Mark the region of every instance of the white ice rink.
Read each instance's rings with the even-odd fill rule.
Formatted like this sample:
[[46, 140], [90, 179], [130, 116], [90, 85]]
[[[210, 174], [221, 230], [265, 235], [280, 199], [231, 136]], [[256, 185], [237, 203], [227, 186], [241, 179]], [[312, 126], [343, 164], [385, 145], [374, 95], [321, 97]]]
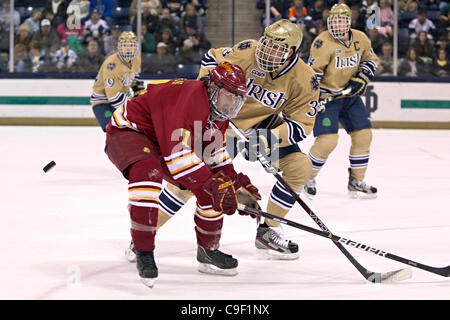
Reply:
[[[450, 299], [450, 279], [413, 268], [413, 278], [400, 283], [388, 284], [367, 283], [331, 241], [290, 227], [284, 226], [285, 234], [300, 244], [301, 259], [294, 261], [268, 261], [260, 259], [254, 248], [255, 220], [237, 214], [225, 217], [221, 249], [239, 259], [239, 274], [233, 278], [201, 274], [197, 271], [196, 246], [193, 218], [194, 205], [192, 201], [158, 232], [155, 255], [160, 275], [153, 289], [146, 288], [139, 279], [135, 265], [126, 261], [123, 254], [130, 240], [127, 207], [127, 183], [104, 155], [104, 135], [98, 127], [16, 127], [0, 126], [0, 171], [1, 224], [0, 231], [0, 299], [256, 299], [292, 300], [302, 299]], [[441, 267], [450, 265], [450, 130], [391, 130], [375, 129], [366, 181], [380, 189], [377, 200], [352, 200], [346, 196], [349, 138], [342, 130], [339, 144], [318, 177], [318, 196], [312, 201], [305, 201], [333, 233], [432, 266]], [[246, 162], [240, 157], [234, 161], [237, 170], [249, 175], [264, 197], [263, 209], [275, 179], [263, 171], [259, 164]], [[347, 247], [363, 266], [373, 271], [384, 272], [408, 267], [400, 263]], [[297, 203], [286, 218], [318, 228]], [[52, 159], [57, 165], [45, 174], [42, 169]], [[311, 135], [300, 147], [307, 152], [312, 141]]]

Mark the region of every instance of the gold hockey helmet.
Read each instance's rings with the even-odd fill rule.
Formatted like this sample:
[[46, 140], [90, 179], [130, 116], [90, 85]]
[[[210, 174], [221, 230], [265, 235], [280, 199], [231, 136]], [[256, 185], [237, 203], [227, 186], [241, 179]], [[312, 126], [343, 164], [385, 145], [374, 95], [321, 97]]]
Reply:
[[292, 56], [297, 52], [300, 47], [303, 37], [302, 29], [297, 25], [285, 19], [282, 19], [272, 24], [265, 28], [263, 36], [259, 39], [255, 54], [258, 65], [261, 70], [268, 72], [273, 72], [283, 65], [288, 58], [290, 48], [293, 48], [294, 52]]
[[128, 63], [136, 56], [138, 47], [137, 37], [133, 32], [129, 31], [123, 31], [119, 37], [118, 48], [118, 52], [121, 57]]
[[328, 30], [333, 37], [337, 39], [340, 39], [344, 37], [350, 29], [351, 23], [351, 9], [345, 4], [336, 4], [330, 9], [327, 21]]

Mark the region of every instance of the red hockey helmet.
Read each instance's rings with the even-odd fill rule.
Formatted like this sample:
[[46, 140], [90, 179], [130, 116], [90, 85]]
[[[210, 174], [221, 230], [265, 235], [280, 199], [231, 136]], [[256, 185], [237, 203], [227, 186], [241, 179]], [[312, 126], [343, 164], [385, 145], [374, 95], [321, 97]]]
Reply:
[[227, 62], [222, 62], [210, 72], [210, 78], [216, 85], [210, 95], [211, 111], [211, 117], [215, 120], [227, 120], [236, 117], [247, 97], [245, 97], [247, 90], [245, 73], [239, 66], [231, 64]]

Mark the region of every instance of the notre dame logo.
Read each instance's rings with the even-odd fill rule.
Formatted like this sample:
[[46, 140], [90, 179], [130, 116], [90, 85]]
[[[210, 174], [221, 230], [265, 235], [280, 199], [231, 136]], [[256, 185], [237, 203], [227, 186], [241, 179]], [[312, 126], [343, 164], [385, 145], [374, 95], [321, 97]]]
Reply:
[[312, 89], [316, 91], [317, 90], [319, 89], [319, 82], [316, 76], [313, 76], [311, 80]]
[[319, 39], [314, 42], [314, 47], [318, 49], [323, 45], [323, 41]]

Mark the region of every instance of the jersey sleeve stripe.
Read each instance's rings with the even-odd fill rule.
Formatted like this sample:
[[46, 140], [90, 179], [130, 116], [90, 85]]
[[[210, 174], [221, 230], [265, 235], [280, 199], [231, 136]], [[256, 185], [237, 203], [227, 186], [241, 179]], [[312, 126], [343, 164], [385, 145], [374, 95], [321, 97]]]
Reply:
[[209, 51], [205, 53], [202, 58], [201, 65], [203, 67], [214, 67], [218, 65], [218, 64], [215, 58], [210, 53], [209, 55]]
[[305, 139], [306, 139], [307, 136], [303, 127], [298, 123], [290, 119], [286, 118], [285, 117], [285, 121], [288, 127], [288, 140], [292, 145], [297, 143]]

